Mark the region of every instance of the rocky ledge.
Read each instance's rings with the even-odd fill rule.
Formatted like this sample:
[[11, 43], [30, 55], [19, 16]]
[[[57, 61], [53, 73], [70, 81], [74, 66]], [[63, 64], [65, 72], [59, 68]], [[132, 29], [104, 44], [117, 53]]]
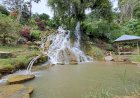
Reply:
[[14, 55], [10, 52], [8, 52], [0, 51], [0, 58], [9, 58], [13, 56]]
[[31, 80], [35, 78], [35, 75], [15, 75], [10, 77], [9, 77], [7, 81], [8, 84], [16, 84], [25, 82]]
[[33, 88], [31, 87], [25, 87], [24, 85], [20, 84], [16, 84], [12, 85], [0, 86], [0, 98], [30, 98], [30, 94], [33, 92]]

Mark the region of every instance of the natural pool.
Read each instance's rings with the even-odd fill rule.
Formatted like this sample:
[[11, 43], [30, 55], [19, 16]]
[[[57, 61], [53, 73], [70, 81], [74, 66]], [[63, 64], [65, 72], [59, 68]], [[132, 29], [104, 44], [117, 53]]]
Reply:
[[97, 96], [99, 96], [98, 98], [107, 98], [104, 96], [113, 96], [120, 95], [120, 96], [132, 94], [132, 92], [136, 92], [139, 90], [140, 84], [140, 69], [139, 67], [134, 65], [121, 63], [105, 62], [93, 62], [95, 63], [91, 63], [76, 65], [60, 65], [54, 66], [50, 68], [47, 70], [41, 71], [37, 74], [37, 78], [32, 81], [25, 83], [26, 85], [30, 85], [34, 87], [34, 93], [32, 94], [32, 98], [97, 98]]

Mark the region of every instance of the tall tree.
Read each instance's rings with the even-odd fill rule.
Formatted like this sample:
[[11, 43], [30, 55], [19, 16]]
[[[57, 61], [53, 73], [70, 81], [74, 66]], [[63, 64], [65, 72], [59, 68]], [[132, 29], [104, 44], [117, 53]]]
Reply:
[[133, 19], [134, 17], [135, 11], [140, 5], [140, 1], [138, 0], [119, 0], [119, 3], [120, 15], [121, 22], [129, 20], [129, 19]]
[[51, 6], [54, 11], [54, 18], [59, 18], [60, 23], [66, 24], [66, 26], [68, 22], [70, 27], [71, 23], [73, 23], [72, 19], [73, 20], [78, 21], [83, 21], [85, 18], [85, 13], [86, 9], [91, 9], [92, 11], [97, 10], [101, 13], [102, 13], [102, 15], [106, 17], [106, 15], [109, 15], [106, 13], [109, 13], [111, 9], [111, 4], [109, 0], [48, 0], [48, 4]]
[[18, 23], [21, 19], [21, 18], [25, 18], [25, 19], [30, 17], [31, 15], [32, 1], [37, 3], [41, 0], [27, 0], [25, 3], [25, 0], [5, 0], [3, 1], [5, 5], [8, 9], [8, 10], [12, 11], [17, 12], [17, 19]]
[[17, 20], [19, 23], [22, 13], [22, 8], [24, 4], [24, 0], [5, 0], [3, 1], [5, 5], [8, 9], [8, 10], [17, 12], [18, 14], [17, 13], [18, 17], [17, 15]]

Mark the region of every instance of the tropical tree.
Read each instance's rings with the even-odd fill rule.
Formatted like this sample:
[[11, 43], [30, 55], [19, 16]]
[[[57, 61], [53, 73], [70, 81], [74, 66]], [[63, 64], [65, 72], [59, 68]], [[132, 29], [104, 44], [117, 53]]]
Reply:
[[129, 20], [134, 18], [134, 16], [139, 16], [139, 11], [140, 1], [138, 0], [119, 0], [119, 4], [118, 2], [119, 6], [120, 12], [120, 18], [121, 22]]
[[30, 1], [27, 0], [25, 3], [25, 0], [4, 0], [3, 2], [8, 9], [9, 10], [13, 12], [16, 12], [17, 14], [17, 19], [16, 19], [19, 23], [21, 19], [28, 20], [31, 16], [32, 1], [33, 1], [37, 3], [41, 0], [28, 0]]
[[51, 6], [54, 11], [54, 18], [58, 20], [59, 18], [59, 21], [57, 22], [62, 23], [70, 28], [71, 24], [72, 26], [74, 22], [75, 25], [75, 22], [79, 21], [83, 21], [85, 18], [85, 13], [86, 9], [90, 9], [92, 11], [98, 10], [98, 12], [102, 14], [105, 17], [109, 15], [111, 10], [111, 4], [109, 0], [48, 0], [48, 4]]

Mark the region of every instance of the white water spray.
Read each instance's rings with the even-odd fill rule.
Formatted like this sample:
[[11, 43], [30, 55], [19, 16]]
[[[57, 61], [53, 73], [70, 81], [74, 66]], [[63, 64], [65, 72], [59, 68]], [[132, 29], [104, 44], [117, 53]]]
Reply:
[[80, 28], [80, 22], [78, 22], [76, 28], [75, 33], [76, 39], [73, 46], [72, 45], [70, 42], [70, 31], [63, 30], [63, 28], [61, 27], [59, 27], [57, 34], [48, 36], [48, 40], [51, 41], [52, 41], [52, 43], [49, 48], [48, 51], [48, 55], [50, 59], [50, 63], [53, 64], [60, 64], [58, 63], [64, 64], [68, 64], [72, 61], [74, 60], [75, 61], [78, 63], [88, 62], [92, 61], [92, 58], [84, 54], [84, 53], [80, 48], [81, 35]]
[[[75, 30], [75, 36], [76, 38], [74, 44], [72, 45], [70, 41], [70, 31], [66, 30], [65, 30], [61, 27], [59, 27], [56, 33], [48, 36], [47, 39], [46, 43], [43, 42], [41, 46], [42, 49], [43, 47], [42, 53], [44, 54], [42, 55], [47, 54], [49, 58], [48, 62], [50, 63], [48, 64], [71, 64], [71, 62], [74, 62], [72, 61], [79, 63], [81, 63], [90, 62], [94, 60], [90, 57], [86, 55], [85, 54], [80, 48], [81, 47], [80, 43], [81, 39], [80, 22], [78, 22]], [[31, 72], [31, 69], [34, 63], [41, 55], [38, 56], [33, 59], [32, 60], [29, 64], [28, 68], [27, 69], [28, 72]], [[47, 50], [45, 50], [45, 45], [48, 41], [49, 42], [51, 43]]]

